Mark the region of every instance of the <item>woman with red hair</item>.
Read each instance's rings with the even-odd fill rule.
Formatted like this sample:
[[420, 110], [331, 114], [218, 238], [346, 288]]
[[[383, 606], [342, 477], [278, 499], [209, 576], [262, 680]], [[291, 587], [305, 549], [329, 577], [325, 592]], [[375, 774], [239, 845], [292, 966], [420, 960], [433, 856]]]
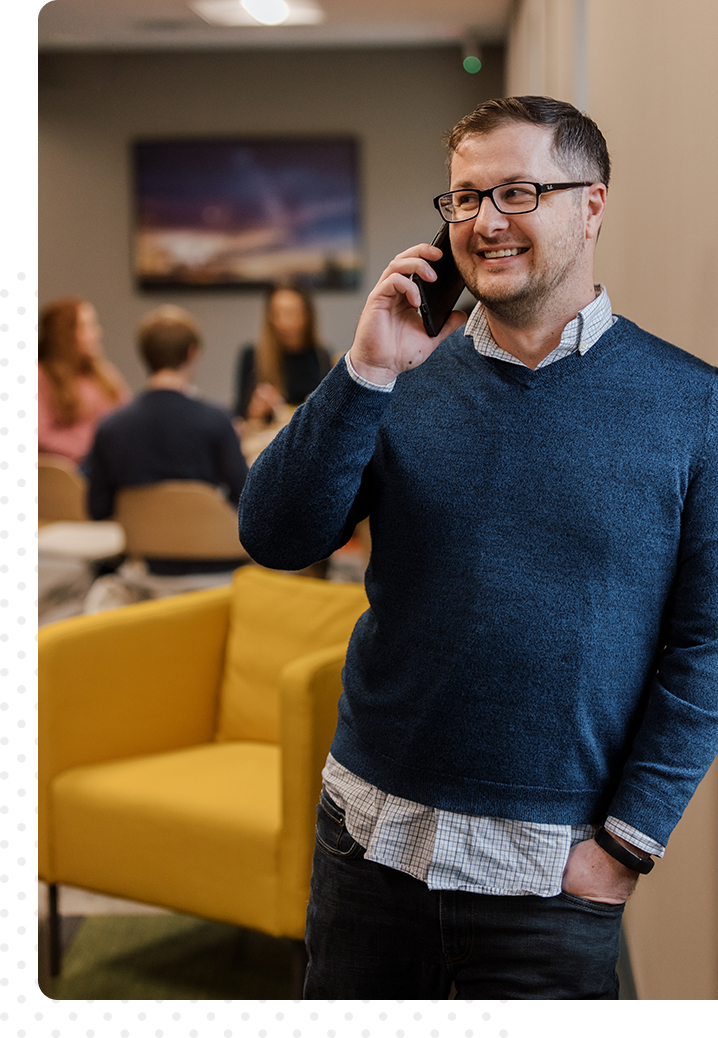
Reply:
[[102, 356], [101, 331], [94, 306], [78, 297], [67, 297], [48, 304], [40, 315], [38, 355], [39, 363], [38, 398], [38, 447], [40, 452], [59, 454], [79, 465], [92, 445], [97, 422], [108, 413], [130, 400], [131, 392], [116, 368]]

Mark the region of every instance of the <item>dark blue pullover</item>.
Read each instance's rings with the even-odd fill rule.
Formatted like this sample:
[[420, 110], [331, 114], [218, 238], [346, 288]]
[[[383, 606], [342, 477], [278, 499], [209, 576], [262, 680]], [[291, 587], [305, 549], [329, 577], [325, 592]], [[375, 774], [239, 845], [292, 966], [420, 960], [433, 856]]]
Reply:
[[332, 753], [340, 763], [388, 793], [447, 810], [553, 824], [601, 823], [610, 813], [664, 844], [718, 748], [718, 380], [715, 369], [622, 318], [583, 357], [576, 354], [537, 371], [480, 356], [461, 330], [448, 338], [422, 366], [400, 377], [392, 394], [362, 388], [339, 363], [252, 467], [240, 503], [240, 540], [256, 562], [275, 568], [299, 569], [329, 554], [348, 540], [357, 521], [369, 513], [373, 548], [365, 582], [371, 609], [359, 620], [350, 643]]

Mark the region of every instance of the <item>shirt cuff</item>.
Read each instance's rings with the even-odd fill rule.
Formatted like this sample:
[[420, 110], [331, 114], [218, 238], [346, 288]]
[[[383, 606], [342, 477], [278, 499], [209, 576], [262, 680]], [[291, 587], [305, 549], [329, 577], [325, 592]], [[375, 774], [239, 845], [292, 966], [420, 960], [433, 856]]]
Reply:
[[391, 392], [396, 384], [396, 378], [386, 385], [380, 385], [372, 383], [358, 374], [351, 363], [348, 352], [344, 357], [348, 372], [352, 379], [363, 387], [369, 389], [384, 392]]
[[626, 823], [610, 815], [606, 820], [605, 827], [608, 832], [623, 839], [649, 854], [657, 856], [662, 858], [665, 852], [665, 847]]

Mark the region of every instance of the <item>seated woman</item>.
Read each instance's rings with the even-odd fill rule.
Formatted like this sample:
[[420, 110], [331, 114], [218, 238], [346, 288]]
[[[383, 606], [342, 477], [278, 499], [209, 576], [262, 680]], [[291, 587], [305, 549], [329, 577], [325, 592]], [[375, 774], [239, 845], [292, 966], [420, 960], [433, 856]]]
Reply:
[[289, 284], [275, 287], [267, 297], [263, 328], [256, 346], [249, 344], [242, 348], [238, 359], [235, 400], [235, 413], [243, 418], [271, 421], [284, 404], [297, 405], [303, 402], [330, 370], [332, 363], [329, 352], [317, 342], [314, 307], [310, 298], [299, 285]]
[[131, 392], [116, 368], [102, 356], [101, 331], [94, 306], [78, 297], [66, 297], [47, 304], [40, 316], [38, 354], [39, 364], [38, 387], [38, 448], [41, 453], [59, 454], [79, 465], [90, 449], [99, 419], [131, 399]]

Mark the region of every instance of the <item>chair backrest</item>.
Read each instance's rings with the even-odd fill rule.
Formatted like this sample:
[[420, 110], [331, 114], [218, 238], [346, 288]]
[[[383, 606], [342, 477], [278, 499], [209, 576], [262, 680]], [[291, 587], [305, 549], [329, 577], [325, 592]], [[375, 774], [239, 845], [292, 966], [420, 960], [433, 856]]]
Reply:
[[56, 521], [86, 521], [88, 517], [85, 504], [86, 494], [86, 480], [71, 460], [59, 455], [39, 453], [38, 458], [38, 517], [41, 522]]
[[216, 488], [201, 482], [179, 480], [126, 488], [117, 493], [114, 517], [125, 529], [127, 553], [132, 556], [174, 559], [238, 559], [247, 556], [239, 544], [236, 512]]
[[348, 641], [358, 618], [369, 607], [363, 585], [353, 583], [342, 584], [296, 575], [288, 575], [251, 566], [239, 569], [234, 575], [224, 673], [220, 696], [220, 706], [216, 741], [248, 740], [275, 743], [279, 741], [279, 719], [280, 675], [286, 666], [303, 656]]

